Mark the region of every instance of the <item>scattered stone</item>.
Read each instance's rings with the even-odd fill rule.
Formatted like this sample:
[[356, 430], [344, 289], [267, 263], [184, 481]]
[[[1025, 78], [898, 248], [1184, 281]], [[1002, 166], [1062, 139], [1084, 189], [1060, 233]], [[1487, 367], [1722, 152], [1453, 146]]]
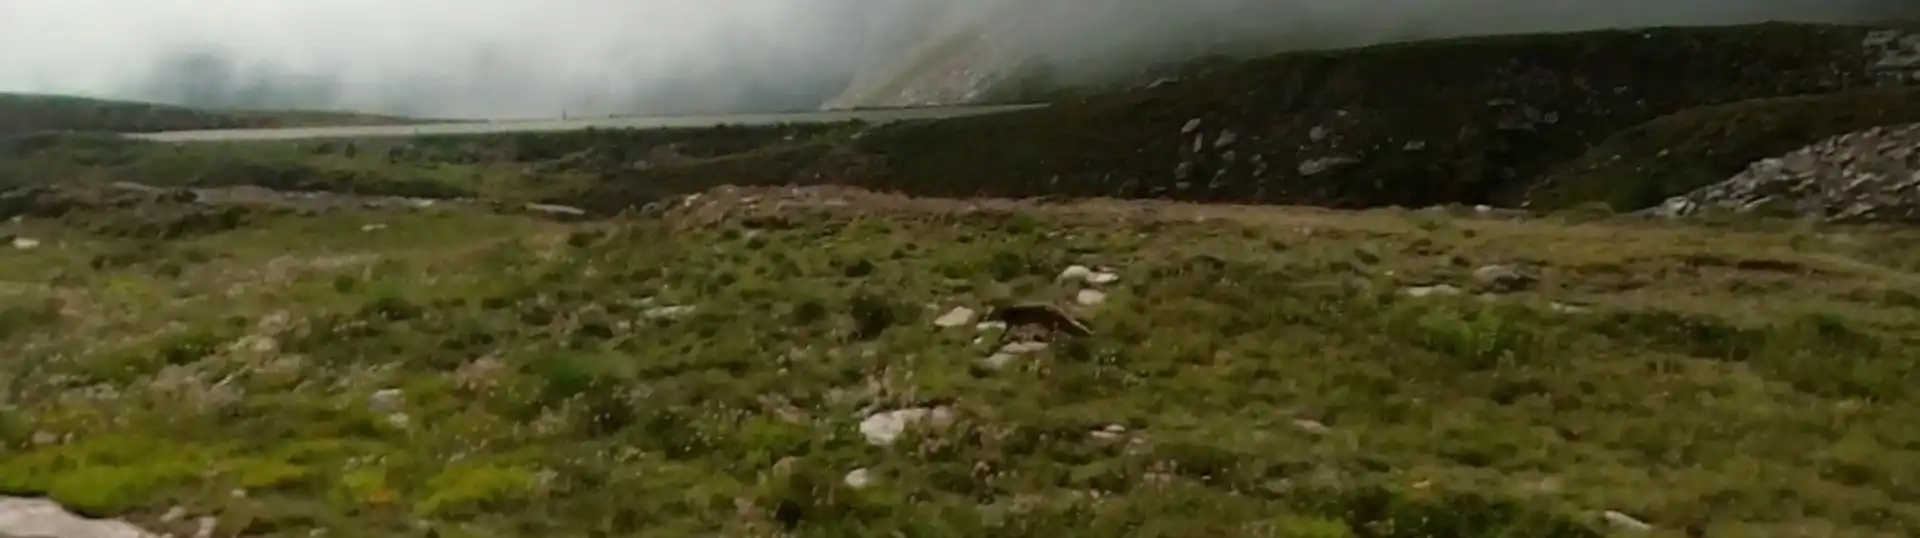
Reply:
[[1057, 278], [1057, 280], [1082, 280], [1092, 274], [1092, 270], [1085, 266], [1077, 265], [1073, 265], [1064, 270]]
[[1431, 296], [1451, 296], [1460, 294], [1464, 291], [1456, 287], [1444, 284], [1429, 286], [1419, 286], [1406, 288], [1402, 291], [1405, 295], [1416, 298], [1423, 298]]
[[55, 444], [60, 442], [60, 436], [51, 432], [45, 431], [36, 431], [31, 436], [30, 440], [32, 444], [42, 446]]
[[116, 181], [109, 184], [111, 188], [145, 194], [163, 194], [167, 192], [167, 189], [157, 187], [130, 181]]
[[193, 538], [213, 538], [218, 526], [218, 519], [210, 516], [203, 516], [197, 520], [198, 527]]
[[10, 497], [0, 497], [0, 537], [41, 538], [159, 538], [157, 534], [150, 533], [123, 521], [104, 519], [89, 519], [73, 514], [58, 504], [48, 500]]
[[925, 422], [934, 427], [944, 427], [952, 423], [954, 417], [951, 409], [944, 406], [928, 408], [910, 408], [876, 413], [865, 418], [859, 425], [859, 431], [870, 444], [877, 446], [888, 446], [894, 443], [908, 428]]
[[1304, 176], [1313, 176], [1341, 166], [1358, 163], [1358, 159], [1343, 156], [1311, 159], [1303, 162], [1298, 166], [1297, 171]]
[[523, 207], [528, 211], [557, 217], [576, 218], [587, 216], [587, 211], [575, 207], [552, 204], [529, 203]]
[[405, 408], [405, 392], [399, 389], [383, 389], [375, 392], [368, 398], [368, 409], [370, 413], [379, 414], [388, 414], [400, 412]]
[[1618, 511], [1608, 510], [1602, 513], [1603, 519], [1610, 525], [1618, 529], [1631, 532], [1647, 532], [1653, 530], [1653, 525]]
[[1216, 138], [1214, 144], [1214, 149], [1223, 149], [1233, 146], [1237, 141], [1237, 134], [1231, 130], [1223, 130]]
[[19, 250], [31, 250], [39, 247], [41, 244], [40, 240], [24, 237], [14, 237], [11, 242], [12, 247]]
[[975, 329], [982, 332], [995, 331], [1005, 331], [1008, 327], [1006, 323], [1001, 321], [983, 321], [975, 324]]
[[1093, 289], [1083, 289], [1076, 294], [1075, 301], [1084, 306], [1095, 306], [1104, 303], [1108, 297], [1106, 293], [1102, 291]]
[[1110, 424], [1102, 428], [1089, 433], [1090, 435], [1097, 439], [1110, 441], [1119, 439], [1125, 436], [1128, 430], [1125, 426], [1118, 424]]
[[1197, 130], [1202, 124], [1202, 119], [1198, 118], [1192, 118], [1183, 125], [1180, 134], [1184, 136], [1191, 134]]
[[1920, 123], [1900, 126], [1874, 128], [1829, 138], [1782, 156], [1760, 160], [1728, 180], [1669, 199], [1647, 212], [1664, 217], [1686, 217], [1709, 209], [1743, 214], [1756, 212], [1850, 223], [1871, 222], [1920, 223]]
[[1897, 85], [1920, 81], [1920, 33], [1893, 29], [1871, 31], [1863, 41], [1868, 58], [1873, 60], [1870, 68], [1881, 82]]
[[1585, 306], [1570, 304], [1555, 302], [1550, 305], [1550, 309], [1557, 312], [1571, 314], [1580, 314], [1590, 312], [1591, 308]]
[[158, 521], [165, 522], [169, 522], [178, 521], [186, 517], [188, 513], [184, 507], [178, 506], [174, 506], [160, 516]]
[[1331, 428], [1320, 422], [1315, 420], [1301, 418], [1293, 421], [1294, 426], [1304, 432], [1314, 435], [1325, 435], [1331, 433]]
[[1481, 282], [1488, 285], [1495, 291], [1504, 293], [1524, 290], [1537, 282], [1536, 278], [1525, 274], [1515, 267], [1508, 265], [1488, 265], [1475, 270], [1474, 277]]
[[1323, 126], [1314, 126], [1309, 132], [1310, 141], [1319, 142], [1324, 140], [1329, 134], [1329, 132], [1327, 128]]
[[691, 314], [695, 311], [695, 306], [665, 306], [659, 307], [651, 308], [642, 312], [642, 316], [648, 319], [656, 320], [667, 319], [679, 319]]
[[398, 429], [405, 430], [410, 428], [411, 422], [410, 416], [404, 413], [392, 413], [385, 417], [388, 424]]
[[869, 470], [865, 468], [858, 468], [847, 473], [844, 477], [844, 483], [849, 487], [855, 489], [864, 489], [872, 485], [873, 479]]
[[1058, 276], [1058, 280], [1075, 280], [1094, 285], [1104, 285], [1119, 281], [1118, 274], [1104, 271], [1097, 271], [1083, 265], [1074, 265], [1069, 267]]
[[1024, 354], [1040, 352], [1048, 349], [1052, 346], [1045, 342], [1012, 342], [1002, 346], [1001, 351], [1016, 354]]
[[964, 307], [956, 307], [933, 321], [935, 325], [942, 328], [954, 328], [973, 323], [977, 313], [972, 309]]
[[369, 232], [381, 230], [387, 228], [387, 225], [383, 224], [369, 224], [361, 226], [361, 230], [364, 232]]
[[1006, 324], [1010, 330], [1019, 327], [1031, 327], [1054, 333], [1061, 333], [1076, 337], [1088, 336], [1093, 333], [1086, 325], [1056, 306], [1042, 303], [1025, 303], [996, 308], [988, 316], [988, 320]]
[[999, 370], [1014, 360], [1022, 356], [1043, 351], [1051, 346], [1045, 342], [1009, 342], [982, 361], [983, 366], [993, 370]]
[[1403, 150], [1411, 152], [1424, 151], [1427, 147], [1427, 143], [1424, 141], [1417, 140], [1406, 142], [1403, 146]]

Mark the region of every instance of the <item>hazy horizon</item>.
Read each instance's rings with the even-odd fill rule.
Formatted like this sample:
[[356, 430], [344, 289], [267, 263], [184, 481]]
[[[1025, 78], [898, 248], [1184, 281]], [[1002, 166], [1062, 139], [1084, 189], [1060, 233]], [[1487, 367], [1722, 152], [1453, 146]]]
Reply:
[[[988, 18], [987, 3], [919, 0], [731, 0], [727, 2], [579, 0], [415, 0], [398, 4], [364, 0], [0, 0], [0, 91], [68, 94], [210, 106], [325, 108], [422, 116], [511, 118], [634, 113], [666, 114], [811, 109], [840, 91], [854, 74], [922, 38], [932, 13], [948, 19]], [[1272, 41], [1313, 45], [1345, 45], [1446, 35], [1671, 24], [1714, 24], [1774, 20], [1847, 21], [1916, 9], [1901, 0], [1624, 0], [1603, 4], [1565, 0], [1190, 0], [1074, 0], [1023, 3], [1015, 20], [1034, 53], [1068, 59], [1095, 72], [1122, 50], [1127, 58], [1190, 54], [1190, 42]]]

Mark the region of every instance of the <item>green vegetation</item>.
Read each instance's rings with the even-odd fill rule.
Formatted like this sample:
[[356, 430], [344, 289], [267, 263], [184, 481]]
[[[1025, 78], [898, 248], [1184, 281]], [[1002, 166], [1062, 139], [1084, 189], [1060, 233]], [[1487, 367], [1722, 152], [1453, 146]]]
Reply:
[[[1210, 71], [1154, 89], [1074, 100], [1039, 111], [875, 128], [854, 124], [281, 143], [156, 144], [98, 135], [22, 135], [0, 148], [0, 495], [47, 496], [73, 509], [187, 537], [209, 516], [222, 536], [787, 536], [970, 536], [1599, 537], [1645, 522], [1650, 536], [1901, 536], [1920, 526], [1920, 398], [1907, 387], [1920, 369], [1920, 231], [1768, 220], [1652, 221], [1614, 215], [1837, 131], [1915, 120], [1913, 89], [1867, 89], [1856, 28], [1764, 24], [1759, 27], [1496, 37], [1286, 55]], [[1547, 216], [1437, 208], [1349, 210], [1088, 200], [1007, 201], [974, 195], [1105, 196], [1369, 206], [1520, 199], [1533, 185]], [[984, 324], [954, 311], [1047, 303], [1092, 329], [1080, 338]], [[896, 412], [929, 416], [890, 440], [867, 421]], [[596, 220], [521, 206], [556, 201], [616, 216]], [[1302, 176], [1298, 164], [1332, 155], [1355, 162]], [[1113, 281], [1061, 276], [1076, 264], [1111, 273]], [[846, 184], [944, 198], [909, 198], [826, 184]]]
[[346, 112], [300, 111], [210, 110], [160, 104], [48, 95], [0, 93], [0, 137], [53, 131], [106, 132], [149, 132], [153, 131], [246, 128], [299, 127], [409, 123], [428, 121]]
[[[1868, 536], [1920, 524], [1913, 470], [1915, 345], [1920, 258], [1888, 258], [1920, 235], [1855, 229], [1654, 227], [1624, 222], [1567, 225], [1391, 211], [1359, 213], [1166, 207], [1155, 218], [1119, 219], [1107, 203], [954, 214], [957, 203], [853, 196], [845, 206], [768, 192], [708, 195], [716, 203], [650, 219], [566, 224], [460, 208], [253, 215], [243, 225], [160, 238], [86, 228], [87, 212], [4, 225], [0, 232], [40, 242], [1, 259], [5, 355], [11, 407], [1, 436], [0, 491], [49, 496], [88, 513], [123, 515], [165, 529], [155, 516], [177, 506], [246, 536], [403, 535], [423, 525], [452, 536], [763, 535], [790, 528], [806, 535], [1335, 536], [1598, 536], [1598, 510], [1621, 510], [1666, 530], [1752, 537], [1817, 527], [1834, 536]], [[1112, 268], [1119, 277], [1102, 305], [1072, 308], [1096, 333], [988, 368], [996, 331], [933, 324], [947, 310], [1019, 301], [1071, 303], [1082, 285], [1055, 278], [1073, 264]], [[861, 413], [949, 405], [955, 421], [875, 447], [858, 430]], [[1489, 265], [1512, 266], [1530, 278], [1511, 282], [1474, 275]], [[1470, 294], [1408, 297], [1406, 289], [1443, 283]], [[855, 489], [841, 475], [867, 468], [873, 484]], [[819, 208], [773, 210], [776, 199]]]

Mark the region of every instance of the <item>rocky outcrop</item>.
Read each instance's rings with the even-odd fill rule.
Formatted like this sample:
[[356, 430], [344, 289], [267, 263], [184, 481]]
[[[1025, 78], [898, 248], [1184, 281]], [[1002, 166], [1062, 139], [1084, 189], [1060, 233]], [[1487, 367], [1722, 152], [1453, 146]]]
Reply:
[[1869, 57], [1873, 59], [1872, 70], [1884, 81], [1895, 84], [1920, 82], [1920, 32], [1887, 29], [1870, 33], [1864, 41]]
[[1652, 212], [1667, 216], [1683, 216], [1718, 210], [1745, 213], [1787, 214], [1841, 222], [1885, 222], [1920, 223], [1920, 123], [1901, 126], [1876, 128], [1835, 137], [1779, 157], [1761, 160], [1731, 179], [1667, 201]]
[[0, 497], [0, 537], [41, 538], [157, 538], [157, 536], [123, 521], [104, 519], [90, 519], [74, 514], [58, 504], [45, 499]]

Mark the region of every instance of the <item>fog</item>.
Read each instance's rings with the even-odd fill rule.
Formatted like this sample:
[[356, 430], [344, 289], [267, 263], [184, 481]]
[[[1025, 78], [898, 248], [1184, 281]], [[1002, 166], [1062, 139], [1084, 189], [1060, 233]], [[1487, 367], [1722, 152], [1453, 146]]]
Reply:
[[0, 0], [0, 91], [62, 93], [215, 106], [331, 108], [441, 117], [543, 117], [629, 113], [686, 113], [811, 109], [839, 92], [862, 67], [881, 65], [913, 44], [945, 32], [989, 28], [995, 38], [1089, 74], [1111, 72], [1117, 66], [1276, 43], [1294, 47], [1334, 46], [1450, 35], [1673, 24], [1715, 24], [1771, 20], [1849, 21], [1914, 15], [1918, 2], [1903, 0], [677, 0]]

